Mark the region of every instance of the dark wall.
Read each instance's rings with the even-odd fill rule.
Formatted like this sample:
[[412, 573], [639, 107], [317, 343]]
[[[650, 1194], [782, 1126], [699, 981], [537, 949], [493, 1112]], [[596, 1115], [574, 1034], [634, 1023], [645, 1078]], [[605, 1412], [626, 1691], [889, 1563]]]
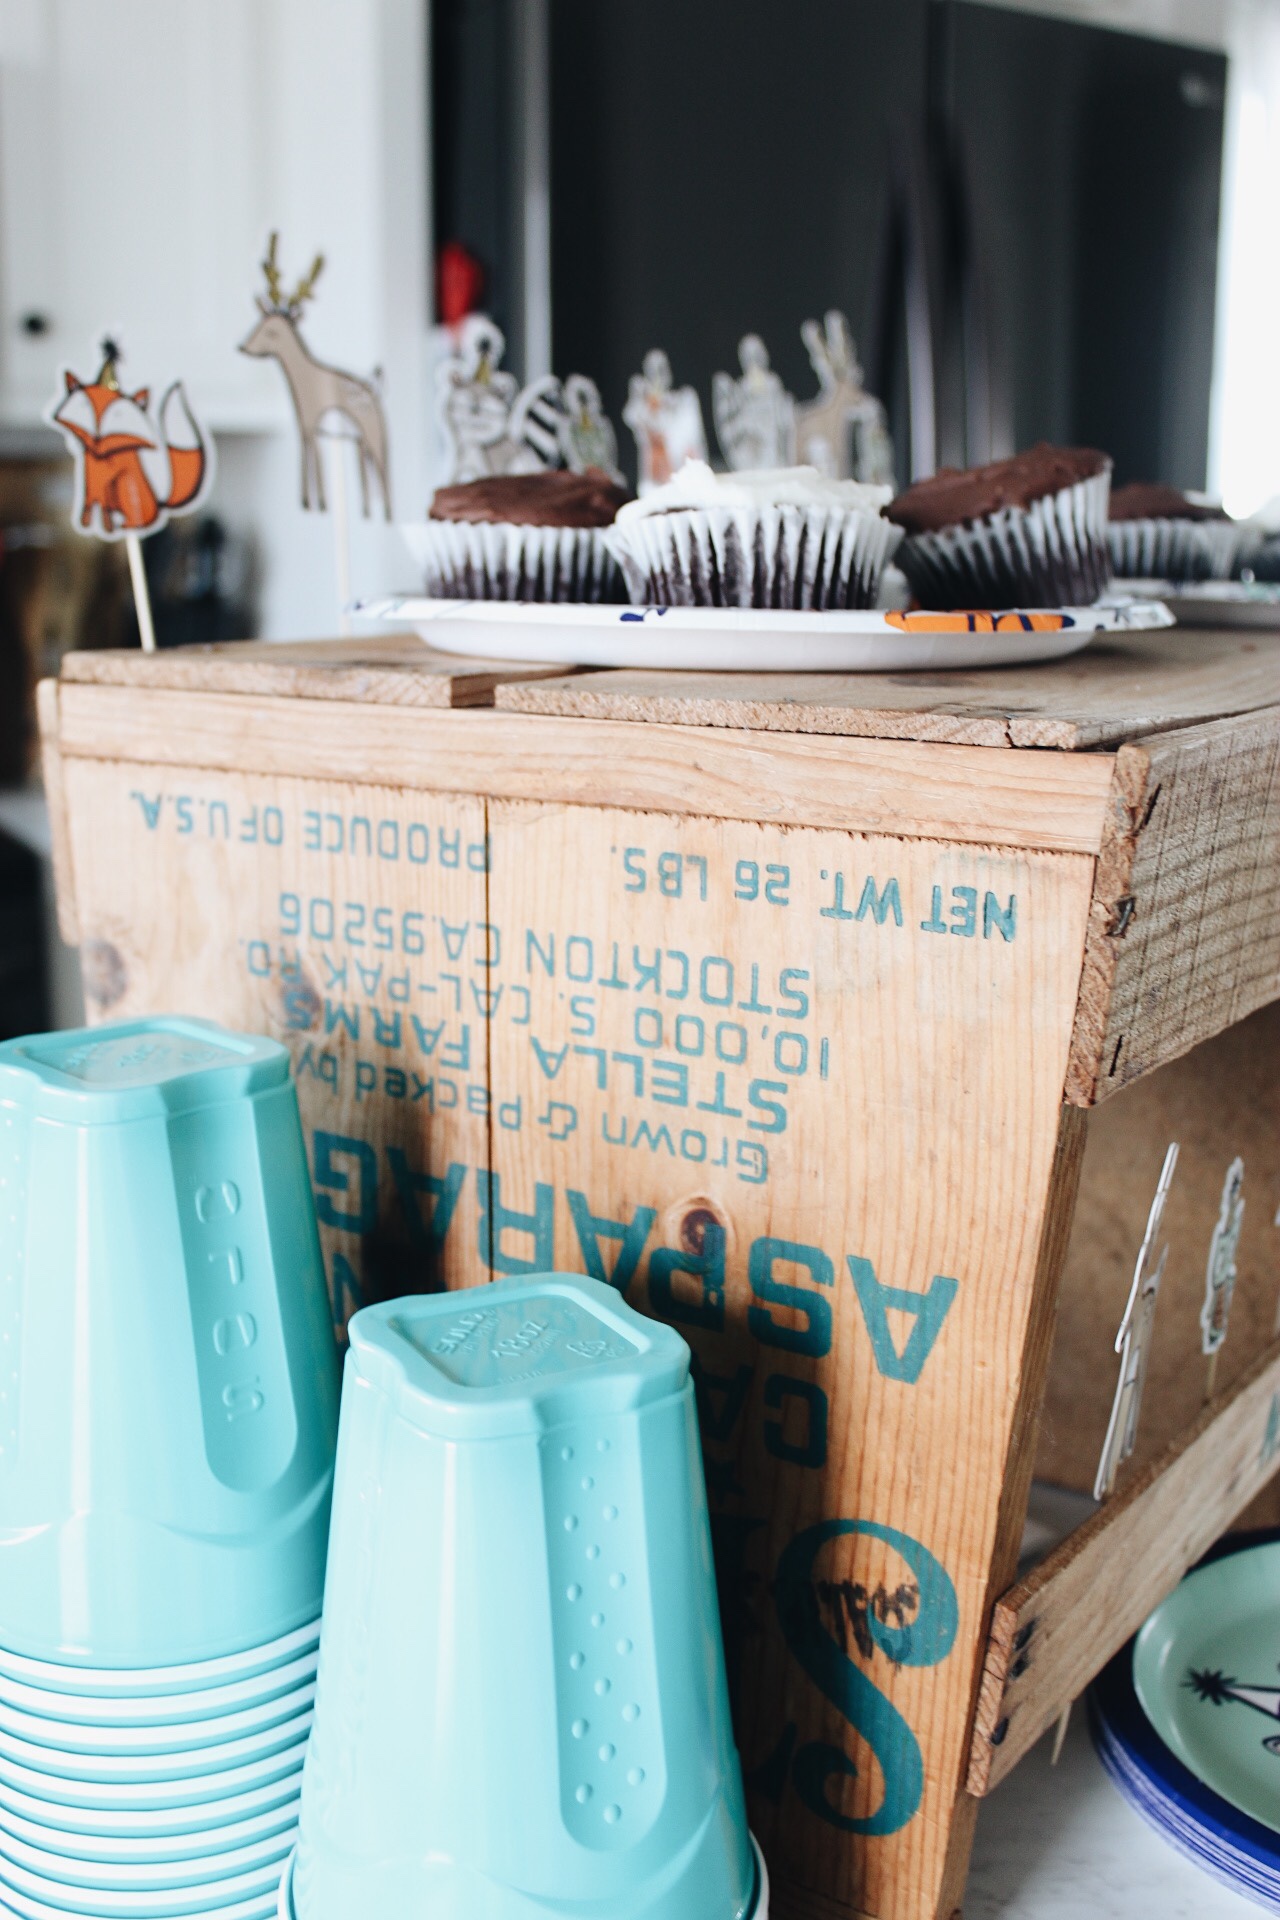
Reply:
[[[711, 373], [735, 367], [739, 335], [760, 331], [785, 382], [802, 398], [815, 391], [798, 326], [833, 305], [844, 308], [886, 401], [905, 474], [906, 393], [902, 302], [880, 297], [893, 282], [887, 212], [906, 179], [922, 215], [937, 382], [937, 459], [965, 462], [1045, 439], [1098, 443], [1116, 455], [1117, 477], [1205, 484], [1226, 60], [1142, 38], [950, 0], [551, 0], [553, 337], [556, 370], [592, 373], [615, 420], [646, 349], [663, 345], [679, 382], [698, 387], [710, 430]], [[462, 238], [491, 268], [490, 309], [511, 334], [515, 250], [513, 10], [521, 0], [435, 0], [437, 239]]]
[[801, 397], [817, 391], [798, 328], [833, 305], [845, 308], [860, 339], [867, 320], [885, 190], [885, 154], [893, 124], [919, 118], [924, 106], [926, 0], [596, 0], [552, 0], [553, 316], [556, 367], [592, 372], [615, 416], [647, 348], [664, 346], [678, 381], [697, 384], [709, 419], [710, 375], [719, 368], [737, 372], [736, 341], [749, 329], [761, 333], [786, 384]]
[[1204, 486], [1208, 435], [1226, 60], [1219, 56], [969, 3], [951, 5], [952, 36], [943, 101], [969, 181], [975, 222], [986, 259], [998, 405], [1017, 445], [1041, 438], [1098, 444], [1114, 454], [1117, 479], [1156, 478], [1183, 486]]

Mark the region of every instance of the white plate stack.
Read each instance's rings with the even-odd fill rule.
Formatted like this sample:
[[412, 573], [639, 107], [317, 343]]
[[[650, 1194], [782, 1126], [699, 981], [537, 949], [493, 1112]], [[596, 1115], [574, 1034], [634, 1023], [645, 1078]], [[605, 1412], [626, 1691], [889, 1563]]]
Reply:
[[319, 1636], [318, 1620], [266, 1646], [203, 1663], [146, 1670], [100, 1670], [58, 1665], [0, 1652], [0, 1908], [28, 1920], [67, 1920], [68, 1915], [134, 1920], [209, 1913], [221, 1920], [268, 1920], [275, 1914], [280, 1877], [296, 1836], [302, 1765], [312, 1717]]

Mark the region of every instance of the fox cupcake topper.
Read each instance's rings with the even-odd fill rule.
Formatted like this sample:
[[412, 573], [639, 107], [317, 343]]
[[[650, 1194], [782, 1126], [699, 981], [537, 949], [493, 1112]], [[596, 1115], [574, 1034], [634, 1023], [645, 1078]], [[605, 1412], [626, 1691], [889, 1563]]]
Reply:
[[192, 512], [207, 494], [213, 475], [212, 444], [198, 423], [180, 380], [170, 384], [154, 411], [147, 385], [130, 392], [120, 383], [119, 362], [125, 357], [117, 342], [108, 336], [101, 341], [101, 364], [94, 378], [86, 380], [69, 368], [62, 369], [61, 384], [44, 417], [63, 434], [76, 461], [76, 495], [73, 519], [79, 531], [110, 541], [158, 532], [171, 515]]
[[59, 386], [44, 415], [61, 433], [74, 457], [76, 474], [73, 526], [88, 536], [125, 543], [143, 647], [154, 651], [154, 630], [139, 540], [159, 531], [172, 516], [193, 512], [207, 496], [214, 477], [213, 442], [199, 424], [180, 380], [170, 384], [153, 410], [148, 385], [129, 391], [121, 383], [119, 366], [125, 355], [116, 340], [108, 336], [100, 342], [101, 363], [93, 379], [85, 379], [68, 367], [63, 367]]

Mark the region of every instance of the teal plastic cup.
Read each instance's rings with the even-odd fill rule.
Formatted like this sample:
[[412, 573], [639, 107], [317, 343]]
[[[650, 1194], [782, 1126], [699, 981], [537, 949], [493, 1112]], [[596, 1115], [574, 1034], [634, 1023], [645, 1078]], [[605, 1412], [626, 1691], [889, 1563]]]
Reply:
[[0, 1648], [38, 1661], [97, 1669], [160, 1668], [210, 1661], [284, 1637], [320, 1612], [337, 1412], [337, 1362], [297, 1104], [284, 1048], [196, 1021], [159, 1017], [0, 1045]]
[[731, 1729], [688, 1347], [673, 1330], [635, 1314], [611, 1288], [575, 1276], [544, 1274], [458, 1294], [403, 1300], [362, 1310], [350, 1325], [314, 1731], [306, 1760], [292, 1901], [298, 1920], [347, 1920], [381, 1913], [399, 1920], [642, 1920], [739, 1920], [762, 1913], [760, 1877], [745, 1819], [740, 1769]]

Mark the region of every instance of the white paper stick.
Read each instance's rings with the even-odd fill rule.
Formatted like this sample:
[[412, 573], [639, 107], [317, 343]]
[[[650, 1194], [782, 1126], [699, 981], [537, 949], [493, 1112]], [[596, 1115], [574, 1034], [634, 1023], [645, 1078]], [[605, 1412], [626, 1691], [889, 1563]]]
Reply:
[[140, 537], [135, 534], [126, 534], [124, 543], [126, 550], [135, 605], [143, 650], [147, 652], [154, 652], [157, 648], [150, 600]]
[[349, 610], [352, 597], [351, 588], [349, 522], [345, 444], [345, 437], [336, 435], [325, 440], [329, 451], [329, 468], [332, 497], [332, 518], [334, 539], [339, 633], [345, 636], [352, 632]]

